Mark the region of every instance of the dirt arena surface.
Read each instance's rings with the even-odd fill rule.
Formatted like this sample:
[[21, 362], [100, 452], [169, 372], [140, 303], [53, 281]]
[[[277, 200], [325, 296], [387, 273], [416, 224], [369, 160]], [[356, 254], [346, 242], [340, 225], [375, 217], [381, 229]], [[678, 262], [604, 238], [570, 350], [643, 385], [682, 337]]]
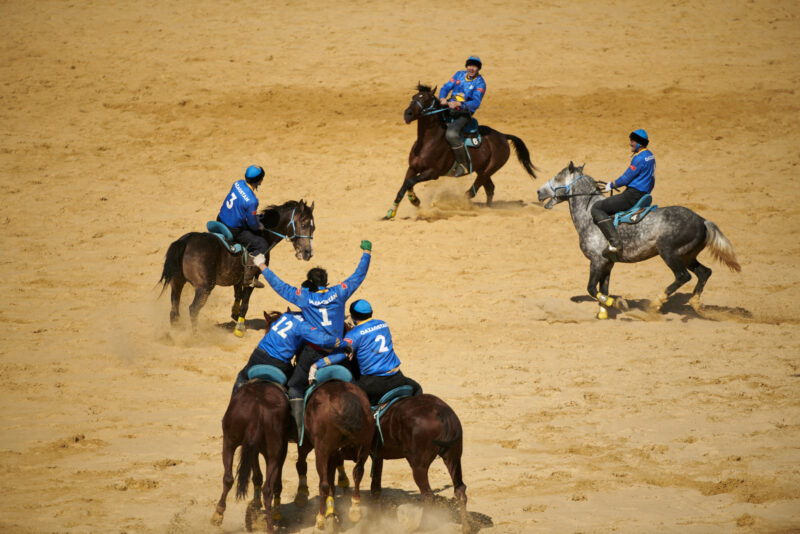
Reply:
[[[311, 266], [325, 266], [334, 282], [354, 271], [362, 238], [375, 243], [371, 270], [359, 292], [390, 325], [404, 371], [457, 410], [465, 429], [464, 472], [473, 531], [506, 533], [793, 532], [800, 530], [800, 249], [799, 169], [800, 3], [788, 1], [631, 2], [490, 2], [439, 6], [431, 2], [154, 2], [0, 1], [2, 257], [0, 275], [0, 532], [220, 532], [208, 523], [222, 487], [221, 421], [235, 376], [264, 332], [261, 311], [286, 307], [269, 288], [255, 291], [244, 339], [217, 325], [228, 323], [232, 289], [215, 289], [193, 334], [185, 310], [179, 329], [168, 326], [169, 297], [156, 287], [168, 244], [213, 219], [228, 188], [254, 162], [268, 169], [259, 195], [263, 204], [303, 198], [314, 203], [317, 226], [311, 263], [297, 261], [288, 243], [273, 249], [271, 268], [296, 286]], [[565, 203], [547, 212], [536, 201], [536, 190], [573, 159], [598, 180], [618, 178], [629, 160], [627, 134], [646, 127], [658, 162], [655, 204], [687, 206], [718, 225], [734, 245], [743, 272], [734, 274], [703, 252], [698, 259], [715, 270], [704, 293], [703, 317], [687, 305], [694, 278], [654, 316], [646, 307], [673, 279], [661, 259], [614, 268], [610, 292], [630, 299], [632, 310], [598, 322], [595, 303], [584, 292], [589, 273]], [[533, 182], [513, 158], [496, 176], [495, 206], [487, 209], [483, 192], [471, 204], [462, 197], [473, 178], [446, 178], [416, 187], [423, 204], [419, 210], [404, 200], [394, 221], [381, 221], [401, 183], [416, 130], [401, 118], [418, 81], [441, 86], [471, 53], [482, 56], [488, 89], [478, 120], [524, 139], [540, 172]], [[419, 523], [418, 492], [406, 462], [393, 461], [384, 469], [385, 504], [371, 503], [361, 524], [341, 523], [346, 532], [404, 531]], [[291, 449], [283, 473], [282, 532], [312, 532], [317, 479], [311, 467], [312, 502], [304, 511], [294, 507], [296, 454]], [[443, 506], [419, 527], [426, 532], [459, 532], [454, 516]], [[243, 532], [245, 503], [230, 496], [221, 532]], [[444, 500], [454, 495], [444, 465], [436, 460], [430, 482]], [[336, 500], [345, 519], [350, 494]]]

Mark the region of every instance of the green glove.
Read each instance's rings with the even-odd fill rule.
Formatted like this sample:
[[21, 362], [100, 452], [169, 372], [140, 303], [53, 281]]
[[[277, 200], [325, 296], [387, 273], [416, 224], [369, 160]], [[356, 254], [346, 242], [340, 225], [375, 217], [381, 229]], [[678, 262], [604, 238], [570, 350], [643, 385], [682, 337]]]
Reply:
[[361, 245], [360, 244], [361, 249], [367, 251], [371, 251], [372, 249], [372, 244], [370, 241], [366, 240], [362, 240]]

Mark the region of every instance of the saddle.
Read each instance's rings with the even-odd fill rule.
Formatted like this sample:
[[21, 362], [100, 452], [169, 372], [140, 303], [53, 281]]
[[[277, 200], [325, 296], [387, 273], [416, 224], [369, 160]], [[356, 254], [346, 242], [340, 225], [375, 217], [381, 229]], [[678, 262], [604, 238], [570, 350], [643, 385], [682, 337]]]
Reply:
[[645, 194], [633, 207], [628, 210], [620, 212], [615, 214], [613, 220], [614, 227], [616, 227], [620, 224], [624, 223], [629, 224], [635, 224], [639, 222], [649, 213], [659, 207], [656, 205], [651, 205], [652, 201], [652, 196], [649, 194]]
[[243, 250], [246, 254], [246, 250], [240, 243], [234, 243], [232, 234], [227, 226], [217, 221], [208, 221], [206, 225], [208, 232], [218, 237], [229, 252], [233, 254], [240, 254]]
[[[330, 365], [318, 370], [315, 376], [316, 380], [314, 384], [306, 390], [303, 405], [303, 415], [305, 413], [308, 400], [313, 393], [325, 382], [336, 380], [347, 382], [352, 382], [353, 378], [349, 370], [343, 366], [339, 365]], [[305, 426], [303, 416], [303, 422], [298, 443], [298, 447], [303, 444]]]
[[413, 387], [409, 385], [404, 385], [392, 389], [382, 396], [377, 405], [371, 407], [380, 438], [381, 445], [384, 441], [380, 424], [380, 418], [395, 402], [411, 396], [413, 392]]

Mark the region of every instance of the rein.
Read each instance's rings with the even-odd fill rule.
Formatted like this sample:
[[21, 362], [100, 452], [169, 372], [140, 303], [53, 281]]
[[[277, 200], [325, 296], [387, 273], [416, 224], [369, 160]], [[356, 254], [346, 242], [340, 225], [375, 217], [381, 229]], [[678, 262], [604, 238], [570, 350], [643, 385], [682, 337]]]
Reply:
[[417, 100], [412, 99], [412, 101], [420, 107], [422, 116], [428, 116], [436, 114], [441, 113], [448, 110], [450, 108], [436, 108], [436, 100], [434, 96], [434, 99], [431, 104], [431, 105], [426, 108]]
[[550, 186], [555, 196], [557, 191], [561, 189], [566, 189], [566, 195], [562, 198], [569, 198], [583, 196], [587, 196], [600, 195], [601, 193], [596, 190], [590, 193], [570, 193], [572, 185], [584, 177], [591, 178], [586, 175], [582, 174], [567, 184], [562, 186], [553, 186], [552, 179], [546, 184]]
[[[278, 232], [274, 231], [270, 229], [265, 229], [269, 232], [285, 240], [289, 240], [290, 241], [296, 238], [306, 238], [313, 239], [313, 236], [309, 235], [298, 235], [296, 231], [295, 222], [294, 218], [297, 207], [292, 210], [291, 218], [290, 219], [291, 223], [290, 223], [292, 234], [291, 236], [282, 234]], [[275, 246], [277, 242], [271, 246], [270, 249]]]

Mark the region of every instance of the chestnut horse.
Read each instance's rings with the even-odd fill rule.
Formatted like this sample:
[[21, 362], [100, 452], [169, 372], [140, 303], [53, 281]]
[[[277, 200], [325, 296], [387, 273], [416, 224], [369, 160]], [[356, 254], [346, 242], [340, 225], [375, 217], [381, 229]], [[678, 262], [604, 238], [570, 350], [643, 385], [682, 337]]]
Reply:
[[381, 476], [384, 459], [396, 459], [405, 458], [411, 467], [414, 480], [419, 489], [424, 503], [429, 504], [433, 499], [433, 493], [429, 483], [428, 474], [429, 467], [437, 456], [441, 457], [450, 474], [461, 518], [463, 532], [470, 532], [466, 509], [467, 500], [466, 487], [462, 478], [461, 458], [463, 446], [463, 433], [460, 420], [450, 406], [436, 396], [427, 393], [398, 400], [382, 414], [379, 421], [383, 443], [376, 435], [377, 445], [373, 460], [371, 490], [373, 496], [378, 497], [381, 492]]
[[[234, 286], [235, 301], [232, 307], [232, 317], [237, 323], [234, 333], [240, 337], [244, 334], [245, 320], [253, 287], [244, 285], [246, 268], [250, 277], [257, 276], [258, 268], [248, 262], [247, 268], [243, 264], [243, 253], [236, 254], [230, 253], [217, 236], [211, 233], [189, 232], [174, 242], [168, 248], [161, 278], [162, 294], [168, 283], [171, 287], [171, 304], [170, 320], [173, 325], [178, 321], [181, 294], [186, 281], [196, 289], [194, 299], [189, 307], [192, 324], [196, 326], [197, 316], [215, 286]], [[298, 258], [307, 261], [313, 256], [312, 239], [314, 230], [313, 203], [309, 206], [302, 200], [298, 201], [289, 201], [279, 206], [270, 206], [259, 214], [260, 221], [267, 211], [276, 211], [279, 218], [275, 229], [264, 229], [261, 234], [271, 248], [284, 239], [292, 241]], [[269, 265], [269, 251], [265, 262]]]
[[[251, 472], [254, 486], [254, 496], [247, 508], [245, 520], [248, 531], [255, 527], [274, 533], [273, 521], [280, 518], [280, 497], [282, 489], [281, 475], [288, 448], [288, 438], [294, 424], [290, 415], [288, 399], [282, 387], [271, 382], [256, 381], [244, 384], [232, 397], [222, 421], [223, 435], [223, 446], [222, 455], [224, 470], [222, 494], [211, 520], [212, 524], [220, 527], [226, 507], [227, 495], [233, 484], [232, 466], [235, 449], [241, 445], [240, 461], [237, 476], [237, 499], [245, 498]], [[258, 454], [264, 455], [266, 463], [266, 485], [262, 486], [263, 480], [258, 461]], [[261, 512], [261, 501], [262, 493], [265, 512]]]
[[360, 520], [360, 484], [364, 471], [364, 464], [369, 456], [376, 428], [367, 397], [363, 390], [354, 384], [338, 380], [331, 380], [321, 384], [308, 396], [304, 420], [305, 427], [303, 442], [298, 451], [297, 470], [300, 482], [295, 503], [303, 506], [307, 495], [306, 476], [306, 459], [311, 450], [315, 450], [316, 466], [319, 478], [320, 509], [316, 519], [316, 527], [321, 530], [334, 530], [339, 527], [334, 505], [334, 474], [343, 459], [353, 460], [356, 464], [353, 470], [353, 495], [349, 518], [354, 523]]
[[[435, 179], [448, 173], [456, 159], [445, 137], [446, 125], [442, 116], [448, 109], [442, 106], [435, 94], [436, 89], [419, 84], [409, 106], [403, 113], [406, 124], [418, 120], [417, 138], [409, 153], [409, 164], [404, 181], [396, 196], [394, 203], [386, 215], [386, 219], [394, 218], [399, 204], [406, 192], [411, 203], [417, 207], [421, 204], [413, 189], [416, 184]], [[485, 188], [488, 206], [492, 203], [495, 187], [491, 178], [508, 160], [510, 153], [508, 141], [513, 142], [519, 162], [531, 177], [535, 178], [535, 168], [530, 159], [529, 151], [521, 139], [513, 135], [501, 133], [487, 126], [480, 126], [479, 131], [483, 140], [478, 148], [468, 148], [472, 167], [477, 176], [472, 186], [466, 193], [469, 198], [473, 198], [481, 187]]]

